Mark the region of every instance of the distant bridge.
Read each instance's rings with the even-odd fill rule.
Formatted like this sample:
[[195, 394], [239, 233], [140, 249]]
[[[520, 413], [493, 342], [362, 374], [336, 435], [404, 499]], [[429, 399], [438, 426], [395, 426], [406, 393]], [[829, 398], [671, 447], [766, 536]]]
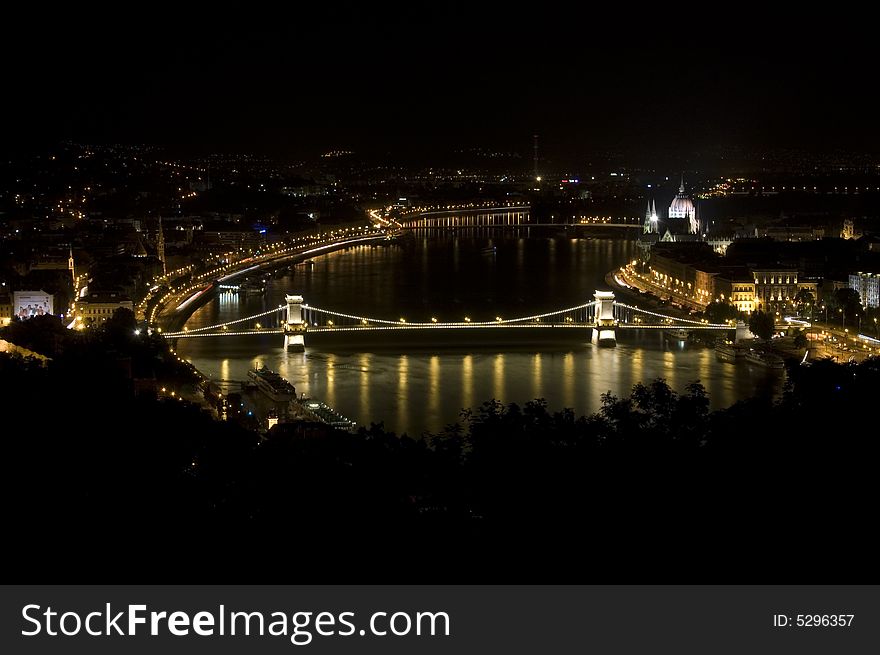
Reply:
[[291, 350], [303, 350], [306, 335], [310, 333], [439, 330], [558, 329], [591, 329], [591, 341], [598, 345], [615, 345], [617, 329], [645, 329], [737, 331], [737, 339], [745, 337], [747, 332], [744, 324], [724, 323], [718, 324], [666, 315], [615, 301], [613, 291], [595, 291], [594, 300], [582, 304], [533, 315], [511, 318], [496, 317], [493, 321], [475, 321], [467, 317], [460, 321], [442, 321], [436, 318], [425, 321], [410, 322], [403, 318], [396, 320], [355, 315], [307, 305], [301, 295], [286, 295], [286, 304], [259, 314], [214, 325], [165, 333], [166, 338], [187, 338], [275, 334], [284, 335], [284, 346]]
[[394, 222], [395, 226], [402, 229], [448, 228], [493, 227], [510, 227], [514, 226], [535, 227], [620, 228], [642, 228], [642, 219], [631, 217], [594, 216], [584, 217], [573, 222], [553, 223], [530, 222], [530, 205], [431, 210], [402, 216]]

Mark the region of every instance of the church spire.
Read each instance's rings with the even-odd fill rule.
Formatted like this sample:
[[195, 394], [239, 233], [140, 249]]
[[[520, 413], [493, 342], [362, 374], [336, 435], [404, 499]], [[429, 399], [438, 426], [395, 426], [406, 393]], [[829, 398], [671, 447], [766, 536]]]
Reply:
[[643, 229], [643, 233], [648, 234], [657, 232], [657, 221], [658, 219], [656, 211], [656, 202], [652, 200], [648, 202]]
[[681, 175], [681, 181], [679, 189], [679, 194], [684, 194], [685, 192], [685, 188], [683, 178], [683, 172]]

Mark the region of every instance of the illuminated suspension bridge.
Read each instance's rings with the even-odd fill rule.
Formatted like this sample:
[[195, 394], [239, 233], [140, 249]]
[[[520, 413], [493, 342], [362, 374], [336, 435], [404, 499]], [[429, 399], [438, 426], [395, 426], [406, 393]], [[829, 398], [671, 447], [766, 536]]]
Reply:
[[538, 314], [513, 318], [497, 317], [493, 320], [476, 321], [466, 317], [460, 321], [446, 321], [433, 318], [427, 321], [409, 321], [403, 318], [396, 320], [355, 315], [305, 304], [302, 295], [287, 295], [285, 304], [262, 313], [218, 324], [163, 334], [168, 338], [222, 337], [262, 334], [279, 334], [284, 336], [285, 347], [292, 350], [304, 349], [306, 333], [399, 331], [407, 330], [574, 329], [592, 329], [592, 342], [601, 345], [614, 345], [616, 341], [616, 329], [652, 329], [737, 331], [737, 340], [746, 336], [744, 324], [725, 323], [721, 324], [666, 315], [615, 301], [613, 292], [595, 291], [594, 300], [582, 304]]

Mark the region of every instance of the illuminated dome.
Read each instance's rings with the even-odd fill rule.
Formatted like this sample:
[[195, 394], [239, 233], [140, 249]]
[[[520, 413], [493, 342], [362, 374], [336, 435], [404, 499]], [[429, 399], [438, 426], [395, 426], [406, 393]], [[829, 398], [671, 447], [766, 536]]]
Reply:
[[688, 218], [695, 213], [695, 208], [693, 203], [689, 198], [685, 197], [677, 196], [670, 205], [669, 212], [669, 218]]
[[686, 195], [683, 179], [678, 194], [673, 200], [669, 208], [668, 215], [669, 219], [686, 219], [688, 222], [688, 228], [690, 233], [697, 233], [698, 229], [695, 206], [691, 199]]

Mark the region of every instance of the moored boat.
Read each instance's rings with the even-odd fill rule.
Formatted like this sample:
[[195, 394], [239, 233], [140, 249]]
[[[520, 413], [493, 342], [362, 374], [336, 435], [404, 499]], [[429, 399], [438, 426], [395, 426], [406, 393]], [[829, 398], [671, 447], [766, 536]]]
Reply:
[[716, 355], [718, 360], [726, 362], [733, 363], [745, 357], [747, 350], [745, 347], [739, 346], [734, 343], [723, 341], [719, 341], [715, 346]]
[[242, 283], [239, 288], [239, 293], [248, 294], [262, 294], [266, 292], [266, 287], [262, 280], [249, 280]]
[[745, 355], [746, 362], [773, 369], [784, 369], [784, 360], [779, 356], [772, 353], [760, 351], [751, 348]]
[[277, 373], [263, 366], [259, 369], [248, 371], [248, 375], [254, 382], [259, 390], [268, 397], [275, 402], [288, 402], [296, 397], [296, 392], [294, 387]]
[[290, 404], [290, 412], [292, 416], [321, 422], [341, 430], [352, 431], [356, 429], [357, 423], [343, 415], [330, 406], [323, 402], [313, 398], [302, 397], [298, 399], [294, 398]]

